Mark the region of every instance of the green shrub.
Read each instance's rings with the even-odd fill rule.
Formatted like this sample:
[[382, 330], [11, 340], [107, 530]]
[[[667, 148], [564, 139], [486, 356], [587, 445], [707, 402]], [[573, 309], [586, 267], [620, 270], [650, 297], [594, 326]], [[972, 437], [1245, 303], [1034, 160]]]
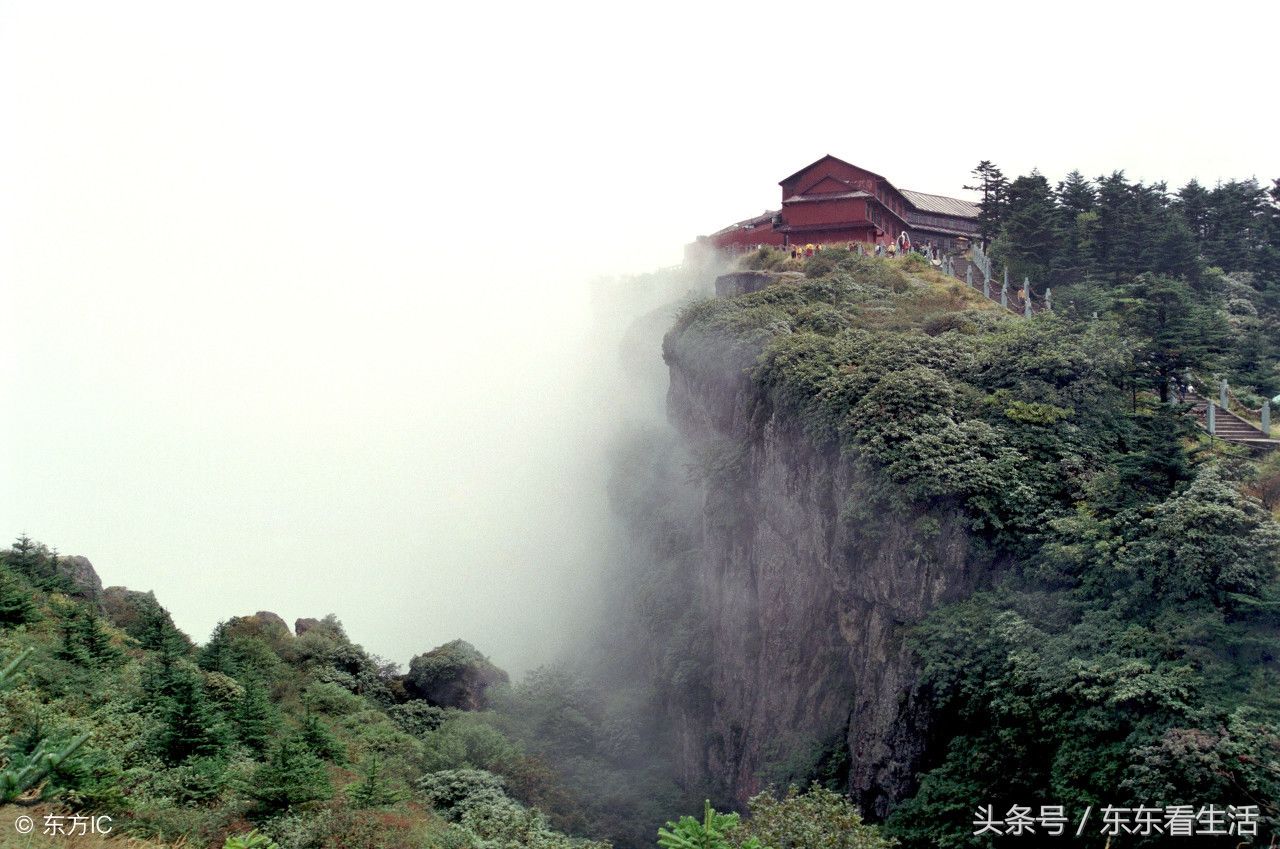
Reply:
[[845, 796], [815, 784], [802, 793], [792, 785], [780, 799], [768, 792], [755, 795], [748, 802], [750, 816], [734, 834], [735, 846], [746, 847], [751, 839], [770, 849], [890, 849], [895, 842], [882, 836], [878, 828], [864, 823], [857, 809]]
[[259, 813], [268, 814], [287, 809], [294, 805], [328, 798], [333, 792], [323, 763], [299, 739], [290, 737], [279, 741], [272, 749], [266, 762], [256, 769], [244, 790], [245, 794], [256, 802]]
[[279, 845], [255, 830], [244, 835], [228, 837], [223, 845], [223, 849], [280, 849]]

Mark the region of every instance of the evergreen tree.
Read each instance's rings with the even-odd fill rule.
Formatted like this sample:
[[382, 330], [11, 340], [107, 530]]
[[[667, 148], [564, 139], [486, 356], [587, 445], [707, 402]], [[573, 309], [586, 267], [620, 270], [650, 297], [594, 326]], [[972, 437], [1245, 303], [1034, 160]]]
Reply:
[[157, 707], [161, 725], [156, 741], [156, 747], [163, 758], [171, 764], [176, 764], [194, 756], [213, 757], [220, 755], [226, 744], [226, 732], [220, 717], [210, 703], [196, 671], [184, 664], [162, 661], [149, 685], [157, 695]]
[[990, 161], [984, 159], [970, 172], [977, 178], [976, 185], [963, 187], [967, 190], [982, 192], [982, 199], [979, 203], [979, 225], [981, 229], [981, 238], [985, 241], [990, 241], [999, 233], [1006, 204], [1009, 185], [1001, 170]]
[[1017, 276], [1028, 275], [1039, 278], [1046, 274], [1054, 257], [1059, 253], [1059, 216], [1048, 181], [1034, 169], [1030, 175], [1016, 178], [1009, 186], [1007, 192], [1008, 199], [1000, 239], [1002, 257]]
[[1212, 203], [1209, 191], [1193, 178], [1178, 191], [1177, 208], [1190, 229], [1198, 251], [1203, 254], [1205, 242], [1208, 236], [1210, 213]]
[[382, 807], [399, 801], [402, 797], [382, 774], [382, 770], [377, 754], [373, 752], [365, 761], [362, 771], [362, 780], [348, 789], [347, 793], [353, 807], [359, 809]]
[[325, 798], [331, 795], [332, 790], [323, 762], [308, 750], [306, 746], [294, 736], [279, 741], [273, 746], [268, 760], [254, 772], [251, 783], [246, 789], [249, 796], [257, 802], [260, 813], [271, 813], [285, 810], [293, 805]]
[[1136, 216], [1133, 195], [1123, 171], [1114, 171], [1111, 175], [1097, 178], [1098, 194], [1098, 213], [1097, 248], [1099, 271], [1118, 279], [1125, 274], [1132, 274], [1137, 270], [1137, 264], [1132, 257], [1132, 248], [1136, 241], [1132, 233]]
[[73, 593], [76, 589], [69, 575], [61, 574], [57, 568], [60, 561], [56, 549], [51, 550], [22, 533], [11, 548], [0, 555], [0, 563], [7, 565], [14, 571], [30, 580], [35, 588], [50, 592]]
[[123, 652], [112, 644], [110, 636], [105, 630], [99, 618], [82, 604], [73, 604], [64, 609], [61, 626], [62, 632], [62, 641], [59, 653], [62, 657], [83, 666], [108, 666], [117, 664], [123, 657]]
[[1220, 314], [1213, 308], [1199, 303], [1185, 282], [1156, 275], [1145, 274], [1138, 276], [1129, 287], [1119, 305], [1121, 323], [1142, 341], [1134, 361], [1141, 379], [1153, 379], [1161, 401], [1168, 401], [1171, 383], [1181, 378], [1187, 370], [1204, 370], [1223, 350], [1227, 330]]
[[1242, 180], [1218, 184], [1210, 193], [1210, 208], [1204, 248], [1208, 262], [1228, 271], [1240, 270], [1259, 271], [1265, 258], [1267, 194], [1255, 179]]
[[346, 760], [346, 755], [341, 743], [319, 720], [314, 714], [308, 712], [305, 716], [297, 735], [302, 744], [312, 753], [323, 760], [338, 764], [344, 764]]
[[37, 577], [37, 565], [41, 559], [41, 555], [38, 544], [24, 533], [17, 538], [9, 551], [5, 553], [5, 562], [19, 572], [33, 579]]
[[139, 616], [132, 633], [144, 649], [170, 655], [186, 655], [190, 649], [190, 644], [186, 637], [174, 626], [171, 616], [157, 601], [153, 593], [148, 593], [138, 598]]
[[266, 751], [279, 726], [279, 718], [278, 713], [268, 696], [265, 686], [255, 677], [250, 677], [244, 684], [244, 693], [236, 705], [234, 714], [235, 730], [238, 739], [253, 751], [259, 753]]
[[1097, 198], [1092, 183], [1077, 170], [1073, 170], [1056, 187], [1055, 193], [1058, 215], [1059, 248], [1052, 264], [1070, 274], [1072, 279], [1079, 279], [1087, 275], [1096, 263], [1097, 213], [1096, 206]]
[[21, 624], [33, 621], [38, 617], [30, 586], [20, 577], [7, 568], [0, 567], [0, 625], [9, 626]]
[[1056, 188], [1056, 198], [1059, 206], [1066, 214], [1068, 219], [1072, 219], [1079, 214], [1094, 211], [1097, 200], [1096, 193], [1091, 182], [1078, 170], [1071, 170], [1063, 181], [1059, 182]]

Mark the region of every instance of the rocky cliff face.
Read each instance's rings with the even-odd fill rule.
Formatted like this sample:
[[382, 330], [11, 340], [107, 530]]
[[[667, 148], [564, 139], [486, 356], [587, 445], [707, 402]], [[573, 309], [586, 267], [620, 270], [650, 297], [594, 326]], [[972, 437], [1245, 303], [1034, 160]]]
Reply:
[[913, 776], [923, 752], [927, 717], [904, 638], [906, 629], [939, 603], [968, 593], [986, 570], [976, 565], [961, 515], [946, 511], [887, 507], [871, 494], [877, 484], [850, 458], [817, 446], [797, 423], [774, 411], [753, 385], [746, 367], [755, 357], [750, 350], [725, 351], [714, 343], [683, 344], [668, 337], [665, 352], [670, 370], [669, 414], [693, 453], [714, 471], [704, 474], [701, 549], [695, 571], [701, 613], [709, 631], [706, 640], [707, 695], [677, 710], [680, 768], [686, 782], [709, 785], [741, 801], [763, 787], [773, 764], [810, 757], [824, 748], [830, 762], [844, 762], [849, 792], [867, 813], [881, 814], [914, 788]]

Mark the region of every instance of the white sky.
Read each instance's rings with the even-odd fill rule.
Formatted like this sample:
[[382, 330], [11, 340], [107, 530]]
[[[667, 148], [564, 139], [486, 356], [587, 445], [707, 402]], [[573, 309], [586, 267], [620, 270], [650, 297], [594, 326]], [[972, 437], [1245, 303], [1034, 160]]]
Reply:
[[0, 366], [0, 536], [22, 533], [92, 559], [107, 583], [155, 590], [182, 626], [202, 641], [219, 618], [266, 608], [291, 618], [336, 612], [364, 645], [397, 661], [459, 635], [516, 668], [547, 658], [560, 637], [562, 600], [590, 592], [586, 565], [600, 532], [602, 470], [588, 445], [602, 425], [598, 398], [583, 401], [598, 339], [584, 284], [595, 276], [675, 264], [689, 239], [778, 204], [778, 179], [830, 152], [916, 190], [958, 195], [978, 159], [993, 159], [1010, 177], [1038, 167], [1055, 181], [1072, 168], [1170, 181], [1278, 175], [1274, 60], [1267, 55], [1280, 4], [1053, 4], [912, 3], [871, 14], [866, 4], [560, 4], [48, 2], [0, 2], [0, 290], [5, 349]]

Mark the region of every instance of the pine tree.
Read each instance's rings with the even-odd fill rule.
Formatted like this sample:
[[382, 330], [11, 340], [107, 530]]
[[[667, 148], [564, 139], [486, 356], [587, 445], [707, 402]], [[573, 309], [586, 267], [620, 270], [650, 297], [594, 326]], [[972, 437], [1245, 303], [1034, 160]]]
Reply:
[[331, 795], [332, 789], [323, 762], [308, 750], [295, 736], [278, 741], [273, 747], [268, 760], [253, 773], [251, 784], [246, 789], [248, 795], [256, 801], [261, 812], [270, 813], [285, 810], [293, 805], [325, 798]]
[[30, 586], [18, 576], [7, 568], [0, 567], [0, 625], [9, 626], [22, 624], [33, 621], [38, 618]]
[[62, 643], [59, 653], [62, 657], [84, 666], [94, 667], [115, 665], [123, 659], [123, 652], [112, 643], [99, 618], [82, 604], [73, 604], [64, 609], [62, 625]]
[[1139, 276], [1128, 287], [1119, 305], [1121, 323], [1142, 341], [1134, 359], [1141, 379], [1153, 379], [1162, 401], [1168, 401], [1171, 382], [1180, 379], [1188, 369], [1201, 370], [1209, 366], [1224, 349], [1228, 329], [1216, 309], [1200, 304], [1186, 282], [1157, 275], [1144, 274]]
[[978, 220], [981, 231], [981, 238], [985, 241], [990, 241], [999, 233], [1005, 209], [1009, 185], [1001, 170], [990, 161], [984, 159], [971, 172], [977, 179], [975, 186], [964, 186], [966, 190], [982, 192], [982, 199], [979, 203], [980, 212]]
[[344, 764], [346, 760], [346, 754], [340, 741], [319, 720], [314, 714], [308, 712], [305, 716], [298, 732], [297, 737], [310, 752], [323, 760], [338, 764]]
[[194, 756], [217, 757], [226, 746], [226, 731], [220, 718], [210, 703], [197, 673], [188, 666], [170, 662], [166, 669], [162, 662], [157, 674], [148, 684], [157, 695], [157, 707], [161, 726], [156, 739], [156, 747], [163, 758], [172, 765]]
[[278, 713], [269, 698], [265, 686], [254, 676], [244, 683], [244, 693], [236, 704], [234, 716], [236, 734], [239, 740], [255, 752], [260, 753], [266, 751], [279, 726], [279, 718]]
[[362, 772], [362, 780], [348, 789], [347, 793], [353, 807], [359, 809], [382, 807], [399, 801], [402, 797], [382, 774], [381, 766], [377, 754], [373, 752], [365, 761]]
[[1208, 235], [1211, 204], [1210, 192], [1196, 180], [1192, 179], [1178, 191], [1177, 208], [1189, 227], [1195, 241], [1198, 252], [1203, 253], [1205, 241]]
[[1053, 193], [1047, 181], [1036, 169], [1030, 175], [1019, 177], [1010, 184], [1007, 192], [1008, 198], [1000, 240], [1004, 260], [1008, 263], [1016, 275], [1042, 276], [1047, 272], [1054, 257], [1060, 253], [1060, 240], [1058, 226], [1059, 215], [1054, 203]]
[[1078, 170], [1071, 170], [1063, 181], [1059, 182], [1056, 188], [1056, 197], [1058, 205], [1067, 214], [1067, 218], [1073, 220], [1076, 215], [1093, 211], [1096, 207], [1097, 199], [1096, 193], [1091, 182]]

